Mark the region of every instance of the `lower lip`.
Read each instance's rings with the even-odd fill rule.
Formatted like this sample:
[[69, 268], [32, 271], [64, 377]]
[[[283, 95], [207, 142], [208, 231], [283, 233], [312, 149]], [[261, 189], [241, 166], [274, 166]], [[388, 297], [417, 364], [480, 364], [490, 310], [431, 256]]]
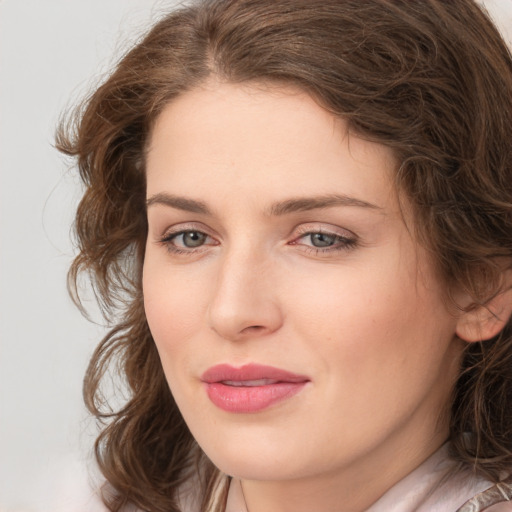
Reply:
[[294, 383], [288, 382], [280, 382], [273, 384], [249, 387], [250, 386], [229, 386], [222, 383], [206, 383], [206, 388], [208, 396], [214, 405], [228, 412], [237, 413], [252, 413], [261, 411], [277, 403], [292, 397], [296, 394], [304, 387], [307, 381]]

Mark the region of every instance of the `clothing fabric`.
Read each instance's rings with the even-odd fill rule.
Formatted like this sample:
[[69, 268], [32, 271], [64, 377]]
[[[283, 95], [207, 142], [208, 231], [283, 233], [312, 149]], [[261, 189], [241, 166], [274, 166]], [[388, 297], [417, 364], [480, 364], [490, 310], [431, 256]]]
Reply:
[[[482, 478], [473, 476], [470, 471], [461, 469], [448, 456], [448, 444], [441, 448], [415, 470], [390, 489], [365, 512], [512, 512], [512, 480], [495, 485]], [[233, 478], [230, 486], [227, 503], [226, 512], [248, 512], [245, 502], [240, 481]]]

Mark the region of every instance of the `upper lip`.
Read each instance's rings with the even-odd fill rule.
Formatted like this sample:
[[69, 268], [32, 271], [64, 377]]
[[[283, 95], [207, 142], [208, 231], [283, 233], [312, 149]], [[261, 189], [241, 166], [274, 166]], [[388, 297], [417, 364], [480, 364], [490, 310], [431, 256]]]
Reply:
[[206, 370], [201, 376], [201, 380], [206, 383], [213, 383], [227, 381], [236, 382], [253, 381], [265, 379], [272, 381], [294, 383], [305, 382], [311, 380], [306, 376], [297, 374], [275, 367], [251, 363], [239, 367], [235, 367], [228, 364], [222, 364], [216, 365]]

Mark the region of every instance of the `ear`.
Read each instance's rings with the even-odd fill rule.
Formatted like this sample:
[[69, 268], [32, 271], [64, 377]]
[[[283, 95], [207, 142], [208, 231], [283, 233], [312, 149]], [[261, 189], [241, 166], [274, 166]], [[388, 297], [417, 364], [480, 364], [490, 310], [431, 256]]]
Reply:
[[512, 316], [512, 284], [509, 279], [507, 283], [507, 287], [486, 304], [475, 308], [465, 312], [458, 318], [456, 328], [456, 335], [461, 339], [467, 342], [485, 341], [494, 337], [503, 329]]

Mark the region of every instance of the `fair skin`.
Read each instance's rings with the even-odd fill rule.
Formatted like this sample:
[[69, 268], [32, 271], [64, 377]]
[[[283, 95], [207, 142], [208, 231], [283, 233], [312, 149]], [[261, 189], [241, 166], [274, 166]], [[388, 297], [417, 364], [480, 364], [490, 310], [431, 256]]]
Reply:
[[[340, 512], [361, 512], [441, 446], [448, 437], [447, 409], [457, 373], [463, 343], [454, 337], [463, 321], [446, 307], [445, 290], [423, 248], [414, 240], [406, 209], [401, 211], [392, 181], [396, 163], [390, 149], [349, 134], [345, 123], [329, 114], [304, 93], [284, 86], [234, 85], [212, 81], [173, 100], [156, 121], [147, 153], [148, 234], [143, 280], [146, 315], [172, 393], [194, 437], [211, 460], [224, 472], [241, 479], [249, 512]], [[207, 369], [223, 363], [238, 368], [253, 363], [280, 368], [306, 379], [296, 392], [258, 411], [227, 411], [211, 400], [203, 376]]]

